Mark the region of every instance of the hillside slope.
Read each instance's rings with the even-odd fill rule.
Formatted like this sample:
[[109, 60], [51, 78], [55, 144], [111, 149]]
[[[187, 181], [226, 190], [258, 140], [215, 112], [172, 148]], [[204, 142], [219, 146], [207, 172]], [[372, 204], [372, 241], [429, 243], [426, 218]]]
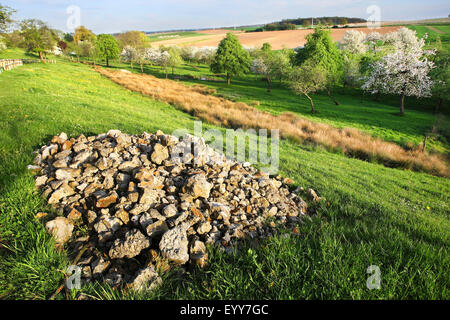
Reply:
[[[327, 199], [317, 208], [318, 216], [312, 221], [299, 226], [298, 233], [287, 237], [275, 237], [252, 249], [247, 247], [232, 255], [211, 251], [210, 267], [206, 270], [189, 272], [182, 283], [175, 277], [169, 277], [160, 289], [142, 296], [95, 287], [85, 287], [82, 291], [99, 298], [148, 298], [201, 299], [205, 298], [232, 299], [376, 299], [380, 298], [415, 299], [448, 299], [450, 295], [448, 287], [450, 280], [447, 270], [450, 260], [448, 253], [450, 223], [448, 214], [449, 206], [450, 183], [448, 179], [385, 167], [283, 140], [280, 146], [280, 174], [293, 179], [296, 185], [313, 188]], [[55, 65], [32, 64], [0, 74], [0, 244], [0, 297], [38, 299], [49, 298], [63, 281], [62, 271], [70, 263], [66, 253], [56, 251], [42, 224], [33, 216], [49, 209], [34, 187], [33, 177], [25, 168], [33, 159], [32, 151], [48, 141], [50, 137], [63, 131], [72, 136], [97, 134], [114, 128], [132, 134], [159, 130], [169, 133], [178, 128], [186, 128], [192, 132], [194, 118], [170, 106], [129, 91], [113, 83], [85, 65], [59, 62]], [[367, 290], [367, 269], [372, 264], [381, 268], [381, 290]], [[68, 297], [74, 298], [77, 292], [69, 292]], [[62, 293], [56, 298], [65, 298]]]

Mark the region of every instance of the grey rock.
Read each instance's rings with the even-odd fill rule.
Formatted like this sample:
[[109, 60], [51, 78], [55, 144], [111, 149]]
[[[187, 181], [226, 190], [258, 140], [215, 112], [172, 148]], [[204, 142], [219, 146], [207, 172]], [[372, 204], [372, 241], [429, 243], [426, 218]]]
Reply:
[[138, 291], [151, 290], [155, 288], [162, 283], [162, 281], [158, 274], [153, 267], [154, 266], [149, 266], [149, 267], [142, 269], [141, 269], [136, 273], [135, 277], [131, 283], [133, 290]]
[[140, 254], [141, 250], [148, 248], [150, 245], [150, 240], [146, 237], [137, 229], [133, 229], [128, 231], [127, 231], [123, 239], [116, 239], [113, 244], [109, 252], [109, 257], [113, 259], [124, 258], [132, 258]]
[[165, 233], [168, 229], [168, 227], [166, 221], [158, 221], [151, 224], [147, 225], [146, 229], [147, 235], [151, 238], [158, 237]]
[[189, 260], [188, 247], [188, 241], [186, 232], [189, 227], [189, 224], [180, 224], [174, 228], [164, 233], [160, 242], [159, 247], [163, 256], [169, 260], [179, 264], [184, 264]]

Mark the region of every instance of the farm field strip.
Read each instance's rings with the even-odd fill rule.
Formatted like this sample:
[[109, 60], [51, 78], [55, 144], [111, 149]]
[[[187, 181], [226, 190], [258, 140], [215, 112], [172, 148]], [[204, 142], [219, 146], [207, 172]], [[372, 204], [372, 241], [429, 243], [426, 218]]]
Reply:
[[[267, 42], [271, 44], [274, 50], [278, 50], [284, 47], [293, 48], [304, 45], [308, 34], [313, 33], [313, 29], [307, 30], [299, 30], [268, 31], [262, 32], [249, 32], [231, 31], [238, 36], [239, 40], [243, 45], [248, 46], [260, 47], [263, 43]], [[229, 30], [213, 30], [209, 31], [201, 31], [201, 33], [208, 33], [208, 36], [204, 36], [186, 37], [178, 39], [173, 39], [153, 42], [153, 45], [157, 46], [164, 45], [180, 45], [178, 46], [194, 45], [199, 47], [204, 46], [217, 46]], [[379, 29], [357, 28], [352, 28], [351, 30], [361, 31], [365, 33], [376, 32], [383, 34], [395, 31], [402, 26], [396, 26], [394, 27], [382, 27]], [[331, 35], [334, 41], [338, 41], [342, 39], [345, 33], [349, 29], [344, 28], [340, 29], [331, 29]]]

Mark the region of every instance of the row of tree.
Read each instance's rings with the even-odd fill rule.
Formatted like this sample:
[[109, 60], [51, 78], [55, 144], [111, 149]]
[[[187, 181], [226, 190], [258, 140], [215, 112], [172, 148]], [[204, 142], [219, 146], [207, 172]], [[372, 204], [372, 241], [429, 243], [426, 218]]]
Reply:
[[267, 42], [260, 50], [245, 50], [239, 42], [237, 37], [230, 32], [221, 42], [211, 65], [211, 71], [219, 73], [225, 73], [229, 84], [231, 77], [251, 71], [262, 76], [267, 80], [268, 89], [270, 93], [272, 80], [278, 78], [287, 84], [296, 93], [304, 96], [310, 101], [312, 113], [316, 112], [311, 94], [320, 91], [325, 91], [335, 104], [340, 105], [331, 92], [338, 86], [354, 86], [376, 95], [385, 94], [394, 94], [400, 96], [400, 114], [404, 114], [404, 101], [407, 96], [426, 97], [433, 95], [438, 98], [436, 113], [443, 101], [449, 99], [449, 54], [438, 43], [435, 49], [425, 49], [425, 38], [418, 38], [415, 31], [404, 28], [382, 36], [377, 32], [366, 35], [358, 31], [347, 31], [341, 43], [337, 44], [332, 40], [329, 30], [317, 28], [314, 33], [307, 35], [305, 46], [296, 51], [285, 49], [274, 53]]
[[332, 93], [335, 88], [341, 86], [351, 86], [358, 87], [377, 96], [381, 94], [395, 94], [400, 96], [400, 113], [404, 115], [404, 101], [407, 96], [424, 97], [433, 95], [438, 98], [437, 111], [444, 100], [449, 100], [449, 55], [438, 42], [433, 50], [425, 49], [425, 38], [419, 39], [415, 32], [406, 28], [384, 35], [374, 32], [367, 35], [362, 32], [354, 30], [347, 31], [341, 42], [336, 44], [331, 37], [329, 30], [318, 28], [306, 37], [306, 44], [295, 51], [291, 49], [272, 51], [270, 44], [266, 43], [260, 49], [244, 48], [233, 33], [228, 33], [217, 48], [211, 47], [166, 47], [152, 48], [148, 38], [144, 33], [137, 31], [130, 31], [113, 36], [106, 34], [95, 35], [92, 31], [82, 26], [76, 29], [74, 34], [64, 34], [51, 28], [42, 21], [32, 19], [21, 21], [18, 29], [9, 33], [5, 33], [12, 22], [11, 15], [13, 11], [9, 8], [0, 6], [0, 27], [3, 32], [0, 36], [0, 50], [9, 44], [25, 48], [28, 52], [36, 52], [43, 61], [48, 53], [75, 55], [78, 60], [82, 57], [90, 58], [95, 64], [98, 59], [105, 60], [108, 67], [111, 59], [119, 59], [124, 62], [140, 65], [142, 73], [144, 64], [157, 65], [163, 68], [167, 78], [169, 67], [173, 70], [185, 61], [209, 64], [212, 72], [226, 75], [227, 84], [231, 84], [231, 78], [244, 73], [252, 72], [259, 75], [267, 81], [267, 90], [271, 92], [271, 83], [275, 78], [284, 83], [296, 93], [304, 96], [310, 101], [312, 113], [316, 111], [311, 94], [318, 91], [325, 91], [336, 105], [340, 105]]

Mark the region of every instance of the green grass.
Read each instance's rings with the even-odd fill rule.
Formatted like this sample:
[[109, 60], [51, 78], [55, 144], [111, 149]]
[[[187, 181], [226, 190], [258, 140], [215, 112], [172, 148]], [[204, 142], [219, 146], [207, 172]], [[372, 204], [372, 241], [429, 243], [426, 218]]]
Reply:
[[[426, 34], [428, 34], [428, 39], [427, 37], [426, 44], [430, 47], [436, 44], [437, 37], [439, 37], [441, 40], [443, 48], [448, 52], [450, 51], [450, 24], [430, 24], [430, 28], [424, 25], [408, 26], [409, 29], [417, 31], [417, 36], [422, 37]], [[441, 31], [443, 33], [439, 33], [432, 29], [433, 28]]]
[[[310, 120], [329, 124], [338, 128], [347, 127], [353, 127], [361, 130], [373, 136], [405, 146], [411, 146], [415, 147], [422, 143], [425, 135], [429, 132], [436, 121], [436, 117], [433, 113], [435, 103], [434, 99], [417, 99], [409, 97], [405, 99], [406, 116], [402, 117], [398, 116], [399, 108], [399, 97], [382, 96], [378, 103], [373, 96], [363, 94], [361, 90], [338, 88], [333, 94], [340, 104], [336, 106], [326, 94], [312, 94], [318, 114], [311, 114], [309, 101], [304, 97], [297, 96], [277, 81], [274, 81], [271, 94], [267, 92], [267, 84], [258, 77], [251, 75], [232, 78], [232, 86], [227, 86], [225, 80], [218, 77], [216, 82], [198, 80], [202, 77], [214, 77], [206, 65], [193, 65], [185, 64], [175, 69], [175, 76], [185, 76], [184, 82], [188, 84], [200, 84], [215, 88], [220, 95], [231, 100], [249, 103], [256, 100], [261, 104], [255, 108], [267, 111], [273, 114], [279, 114], [283, 112], [292, 112]], [[450, 147], [450, 123], [448, 119], [449, 110], [444, 102], [442, 110], [443, 115], [439, 116], [439, 135], [427, 143], [428, 150], [448, 154]], [[146, 66], [144, 72], [161, 78], [165, 77], [162, 68]], [[129, 69], [129, 65], [121, 65], [117, 67]], [[192, 75], [196, 79], [187, 79]], [[140, 72], [136, 66], [135, 72]]]
[[[32, 53], [26, 53], [23, 49], [15, 48], [8, 48], [5, 50], [0, 52], [0, 59], [39, 59], [39, 56]], [[50, 59], [53, 59], [53, 56], [50, 58], [50, 55], [49, 58]]]
[[[449, 180], [420, 173], [393, 169], [327, 152], [320, 148], [300, 145], [282, 140], [280, 147], [280, 174], [294, 179], [296, 185], [313, 188], [327, 199], [317, 208], [318, 216], [299, 227], [299, 236], [270, 238], [256, 248], [244, 247], [232, 256], [211, 249], [210, 266], [207, 270], [193, 270], [182, 281], [172, 274], [164, 275], [165, 281], [161, 288], [143, 296], [99, 286], [87, 287], [83, 291], [98, 298], [109, 299], [157, 298], [170, 299], [450, 299], [448, 267], [450, 261], [448, 253], [449, 237]], [[36, 64], [26, 65], [0, 75], [0, 240], [3, 247], [0, 251], [0, 296], [12, 299], [48, 299], [62, 282], [64, 270], [69, 262], [66, 254], [56, 251], [42, 224], [33, 217], [38, 212], [51, 210], [35, 189], [32, 176], [25, 168], [33, 159], [32, 151], [62, 131], [72, 136], [97, 134], [115, 128], [131, 134], [160, 130], [169, 133], [178, 128], [187, 128], [192, 132], [194, 118], [170, 106], [126, 90], [104, 78], [85, 65], [60, 62], [55, 65]], [[366, 285], [366, 268], [377, 264], [381, 269], [381, 290], [367, 290]], [[263, 85], [247, 84], [249, 94], [263, 90]], [[373, 118], [396, 108], [383, 104]], [[234, 81], [233, 88], [241, 95], [245, 95], [239, 88], [245, 84]], [[326, 109], [324, 101], [318, 107], [323, 118]], [[342, 123], [344, 115], [338, 116], [330, 122]], [[408, 110], [408, 114], [422, 113]], [[74, 299], [76, 291], [69, 294]], [[354, 119], [348, 123], [359, 123]]]
[[207, 35], [199, 32], [189, 31], [183, 31], [181, 32], [175, 32], [165, 33], [150, 35], [148, 37], [151, 43], [152, 42], [161, 41], [166, 40], [183, 38]]

